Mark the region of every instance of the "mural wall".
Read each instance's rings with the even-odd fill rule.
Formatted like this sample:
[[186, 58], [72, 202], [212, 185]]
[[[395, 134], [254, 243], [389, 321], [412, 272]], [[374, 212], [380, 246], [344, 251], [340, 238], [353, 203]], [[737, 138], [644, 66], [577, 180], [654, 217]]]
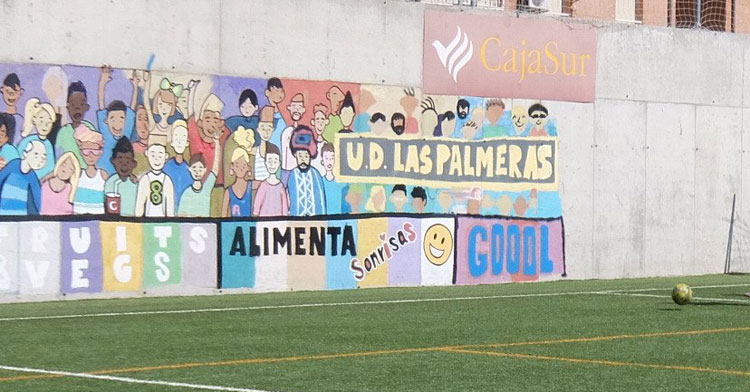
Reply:
[[[364, 85], [324, 81], [175, 74], [139, 70], [50, 65], [2, 64], [0, 133], [0, 294], [137, 291], [162, 285], [235, 288], [242, 287], [264, 291], [410, 285], [465, 284], [555, 278], [564, 274], [562, 212], [558, 189], [556, 120], [541, 101], [423, 94], [418, 88]], [[31, 248], [21, 243], [31, 237]]]

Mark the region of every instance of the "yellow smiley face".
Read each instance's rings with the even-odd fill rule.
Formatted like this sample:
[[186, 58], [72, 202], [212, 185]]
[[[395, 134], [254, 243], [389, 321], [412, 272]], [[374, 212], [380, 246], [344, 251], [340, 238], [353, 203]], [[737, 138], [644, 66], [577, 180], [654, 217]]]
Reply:
[[423, 243], [423, 249], [428, 261], [435, 265], [439, 266], [443, 264], [447, 261], [451, 254], [453, 246], [453, 239], [450, 230], [445, 226], [441, 224], [435, 224], [426, 231]]

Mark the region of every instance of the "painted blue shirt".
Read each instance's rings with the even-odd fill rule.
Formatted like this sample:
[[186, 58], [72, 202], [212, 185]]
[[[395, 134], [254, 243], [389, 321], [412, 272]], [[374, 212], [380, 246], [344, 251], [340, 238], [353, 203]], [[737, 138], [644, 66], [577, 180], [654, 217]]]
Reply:
[[338, 214], [342, 213], [342, 204], [343, 200], [342, 195], [342, 189], [341, 185], [335, 181], [329, 181], [324, 176], [323, 181], [325, 193], [326, 205], [327, 214]]
[[288, 191], [290, 198], [290, 216], [303, 216], [322, 215], [326, 214], [326, 202], [325, 187], [322, 177], [316, 168], [310, 167], [305, 173], [297, 167], [290, 174], [288, 182]]
[[0, 172], [0, 215], [37, 215], [41, 209], [41, 187], [37, 176], [32, 170], [27, 173], [21, 173], [21, 159], [14, 159], [7, 164]]
[[240, 198], [236, 195], [232, 187], [226, 189], [229, 193], [229, 208], [230, 216], [235, 217], [250, 217], [252, 210], [252, 187], [250, 183], [248, 183], [244, 194]]
[[357, 133], [362, 133], [371, 132], [370, 121], [371, 117], [369, 113], [359, 113], [355, 119], [352, 127], [353, 131]]
[[[96, 165], [111, 174], [115, 173], [114, 167], [110, 161], [112, 155], [112, 151], [120, 137], [114, 137], [105, 121], [108, 113], [106, 109], [97, 111], [98, 130], [102, 133], [104, 141], [102, 156]], [[126, 136], [132, 143], [135, 132], [135, 113], [130, 107], [126, 108], [125, 122], [122, 133], [122, 136]]]
[[[274, 130], [269, 141], [280, 149], [281, 149], [281, 136], [284, 130], [287, 126], [281, 114], [282, 113], [274, 112]], [[256, 142], [260, 139], [256, 138]]]
[[0, 158], [4, 159], [6, 163], [10, 162], [11, 160], [20, 158], [18, 151], [13, 145], [7, 143], [0, 147]]
[[163, 171], [169, 176], [172, 181], [174, 188], [175, 210], [178, 210], [181, 197], [185, 190], [191, 186], [193, 180], [190, 174], [187, 162], [183, 161], [180, 165], [176, 162], [175, 158], [171, 158], [165, 165]]

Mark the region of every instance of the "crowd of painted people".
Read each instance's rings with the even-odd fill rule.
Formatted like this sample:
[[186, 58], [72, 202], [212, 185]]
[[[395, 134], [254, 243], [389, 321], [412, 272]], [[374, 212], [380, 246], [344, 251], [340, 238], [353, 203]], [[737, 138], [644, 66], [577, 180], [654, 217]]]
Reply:
[[[538, 205], [536, 190], [522, 195], [490, 195], [480, 189], [456, 190], [433, 190], [396, 184], [346, 184], [337, 182], [334, 176], [336, 134], [355, 132], [383, 135], [419, 134], [424, 136], [475, 139], [506, 136], [556, 136], [554, 125], [547, 120], [548, 110], [539, 103], [506, 111], [504, 102], [498, 99], [483, 100], [481, 104], [460, 98], [453, 109], [439, 113], [432, 97], [421, 102], [407, 89], [401, 103], [406, 113], [368, 113], [375, 99], [365, 90], [359, 91], [359, 115], [351, 94], [332, 84], [326, 95], [327, 101], [312, 105], [313, 117], [308, 125], [300, 122], [307, 109], [304, 94], [295, 93], [286, 109], [281, 104], [287, 94], [278, 78], [270, 78], [263, 93], [270, 104], [261, 108], [255, 91], [246, 88], [238, 97], [239, 115], [223, 118], [224, 102], [212, 93], [197, 106], [196, 91], [200, 81], [192, 79], [185, 87], [164, 78], [152, 86], [150, 72], [131, 73], [132, 95], [129, 105], [119, 99], [105, 104], [105, 91], [114, 71], [107, 66], [101, 68], [97, 96], [96, 125], [84, 119], [89, 108], [90, 93], [81, 81], [68, 84], [65, 105], [58, 106], [30, 97], [20, 112], [17, 106], [24, 91], [16, 73], [7, 74], [0, 91], [7, 108], [0, 116], [0, 215], [25, 215], [118, 214], [123, 216], [184, 217], [312, 216], [330, 214], [374, 212], [492, 212], [521, 216]], [[419, 104], [422, 110], [419, 122], [410, 115]], [[293, 123], [287, 124], [280, 111], [287, 110]]]

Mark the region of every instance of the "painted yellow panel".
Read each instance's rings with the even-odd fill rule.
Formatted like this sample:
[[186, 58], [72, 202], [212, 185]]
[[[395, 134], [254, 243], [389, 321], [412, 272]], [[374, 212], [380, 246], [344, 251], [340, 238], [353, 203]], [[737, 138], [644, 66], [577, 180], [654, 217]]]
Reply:
[[132, 223], [100, 222], [100, 228], [102, 241], [103, 281], [103, 291], [138, 291], [141, 287], [143, 269], [142, 228], [140, 224]]
[[[358, 223], [358, 257], [362, 266], [366, 265], [366, 260], [372, 252], [377, 252], [377, 248], [381, 246], [382, 242], [379, 236], [382, 233], [387, 233], [388, 229], [388, 218], [375, 218], [373, 219], [360, 220]], [[358, 285], [360, 287], [383, 287], [388, 286], [388, 263], [384, 262], [380, 263], [376, 262], [373, 270], [369, 271], [364, 278]]]

